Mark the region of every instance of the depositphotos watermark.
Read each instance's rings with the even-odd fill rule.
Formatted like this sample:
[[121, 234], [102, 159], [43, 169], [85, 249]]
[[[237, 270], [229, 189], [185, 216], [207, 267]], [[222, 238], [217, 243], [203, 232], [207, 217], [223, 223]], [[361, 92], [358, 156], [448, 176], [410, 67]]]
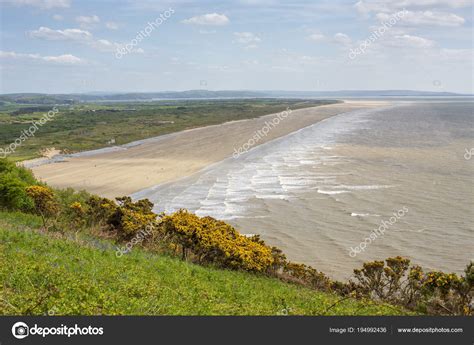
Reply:
[[465, 149], [465, 153], [464, 156], [465, 160], [470, 160], [474, 154], [474, 148], [471, 148], [469, 151], [466, 147]]
[[354, 248], [350, 246], [349, 256], [354, 257], [358, 254], [365, 251], [366, 247], [374, 241], [379, 237], [382, 237], [389, 228], [389, 227], [393, 225], [408, 212], [408, 208], [404, 205], [403, 208], [393, 213], [393, 217], [390, 217], [388, 221], [382, 221], [380, 226], [376, 229], [371, 232], [369, 236], [364, 239], [364, 241]]
[[233, 158], [237, 158], [244, 153], [248, 152], [249, 149], [260, 141], [263, 137], [267, 136], [270, 131], [271, 130], [280, 124], [281, 121], [288, 117], [292, 110], [288, 108], [286, 110], [280, 113], [270, 121], [265, 121], [265, 125], [259, 130], [255, 132], [252, 138], [251, 138], [238, 149], [234, 148]]
[[22, 145], [27, 139], [34, 136], [37, 130], [46, 123], [54, 119], [54, 118], [59, 111], [55, 106], [48, 113], [43, 115], [39, 121], [33, 121], [33, 124], [26, 130], [22, 131], [20, 136], [5, 149], [0, 148], [0, 158], [6, 158], [10, 154], [14, 153], [18, 147]]
[[122, 45], [116, 50], [115, 56], [117, 59], [121, 59], [124, 56], [132, 52], [140, 42], [151, 35], [151, 33], [167, 20], [175, 12], [173, 8], [169, 8], [169, 9], [160, 14], [154, 21], [148, 22], [146, 27], [138, 32], [135, 37], [129, 43]]
[[81, 327], [76, 324], [72, 327], [69, 327], [63, 324], [57, 327], [40, 327], [36, 324], [30, 328], [26, 323], [22, 322], [16, 322], [12, 327], [11, 331], [13, 336], [18, 339], [22, 339], [29, 336], [33, 336], [38, 335], [44, 337], [52, 335], [53, 336], [65, 336], [69, 337], [74, 336], [102, 336], [104, 333], [103, 327], [94, 327], [90, 326], [86, 327]]
[[134, 237], [134, 238], [125, 244], [125, 246], [119, 247], [116, 248], [116, 252], [115, 255], [119, 258], [128, 253], [132, 250], [134, 246], [144, 241], [147, 237], [152, 236], [154, 228], [155, 228], [153, 224], [148, 224], [145, 228], [144, 230], [140, 230]]
[[382, 26], [379, 27], [372, 31], [371, 35], [365, 40], [359, 44], [359, 47], [354, 49], [350, 49], [349, 57], [351, 60], [355, 59], [359, 55], [364, 54], [367, 48], [385, 34], [385, 32], [389, 29], [399, 21], [400, 21], [407, 12], [404, 8], [403, 10], [398, 12], [391, 16], [388, 21], [382, 22]]

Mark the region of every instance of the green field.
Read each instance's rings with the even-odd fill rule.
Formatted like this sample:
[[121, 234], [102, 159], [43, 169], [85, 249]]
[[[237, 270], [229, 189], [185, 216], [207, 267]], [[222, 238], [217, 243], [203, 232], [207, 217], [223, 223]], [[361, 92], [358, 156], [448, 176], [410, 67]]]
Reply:
[[[192, 128], [223, 123], [228, 121], [253, 118], [268, 114], [280, 112], [288, 108], [295, 109], [333, 103], [332, 101], [301, 100], [295, 99], [241, 99], [237, 100], [191, 100], [101, 103], [77, 103], [69, 105], [57, 105], [59, 111], [54, 118], [39, 128], [34, 136], [23, 142], [9, 158], [16, 160], [21, 160], [39, 157], [41, 149], [54, 147], [67, 152], [76, 152], [123, 144], [142, 139], [161, 135]], [[5, 148], [21, 135], [22, 131], [28, 129], [33, 121], [37, 121], [46, 113], [53, 108], [53, 105], [43, 105], [7, 103], [0, 106], [0, 148]]]
[[56, 233], [39, 233], [40, 219], [36, 216], [15, 212], [0, 212], [0, 314], [5, 315], [404, 315], [409, 314], [401, 308], [366, 300], [347, 299], [335, 294], [320, 292], [256, 274], [200, 266], [166, 256], [150, 253], [136, 247], [130, 254], [117, 259], [112, 242], [96, 239], [87, 234], [63, 235]]

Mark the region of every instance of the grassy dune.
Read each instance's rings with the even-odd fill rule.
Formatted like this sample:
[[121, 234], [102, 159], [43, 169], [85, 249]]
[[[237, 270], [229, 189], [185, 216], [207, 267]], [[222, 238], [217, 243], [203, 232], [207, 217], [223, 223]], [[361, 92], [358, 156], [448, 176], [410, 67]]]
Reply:
[[40, 222], [38, 217], [17, 212], [0, 212], [0, 314], [7, 315], [29, 314], [36, 315], [248, 315], [394, 315], [408, 314], [402, 308], [366, 301], [343, 299], [339, 296], [313, 290], [254, 274], [199, 266], [166, 256], [152, 254], [135, 247], [131, 254], [116, 258], [113, 243], [82, 234], [65, 236], [58, 233], [48, 234], [39, 232]]

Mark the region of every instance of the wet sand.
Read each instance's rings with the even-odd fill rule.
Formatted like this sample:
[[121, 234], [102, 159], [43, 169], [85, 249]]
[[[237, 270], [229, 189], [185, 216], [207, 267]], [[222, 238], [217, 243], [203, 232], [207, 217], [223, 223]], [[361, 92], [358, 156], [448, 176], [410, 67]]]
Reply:
[[[130, 194], [162, 183], [174, 181], [193, 174], [210, 165], [232, 156], [233, 152], [249, 141], [254, 136], [256, 131], [261, 130], [267, 122], [275, 118], [279, 114], [270, 114], [259, 118], [232, 122], [188, 130], [160, 137], [155, 140], [145, 141], [139, 145], [112, 152], [105, 152], [79, 157], [71, 157], [62, 162], [43, 165], [32, 168], [35, 175], [40, 179], [57, 188], [71, 187], [78, 190], [84, 190], [110, 198]], [[294, 110], [276, 126], [271, 129], [266, 136], [261, 137], [253, 147], [283, 136], [337, 114], [355, 110], [386, 106], [387, 102], [369, 101], [348, 101], [344, 103]]]

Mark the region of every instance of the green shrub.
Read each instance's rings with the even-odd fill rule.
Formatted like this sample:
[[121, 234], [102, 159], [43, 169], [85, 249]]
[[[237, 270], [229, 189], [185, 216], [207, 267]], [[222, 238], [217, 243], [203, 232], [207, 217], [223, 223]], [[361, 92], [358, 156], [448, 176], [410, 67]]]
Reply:
[[473, 263], [469, 264], [465, 271], [466, 275], [461, 277], [456, 274], [433, 271], [424, 273], [420, 266], [410, 266], [410, 260], [398, 256], [384, 261], [367, 262], [363, 264], [363, 268], [354, 270], [356, 281], [343, 286], [339, 285], [337, 287], [340, 291], [402, 305], [411, 309], [417, 309], [430, 314], [441, 315], [473, 315], [472, 299], [474, 294], [474, 272]]
[[93, 195], [85, 202], [86, 206], [86, 221], [89, 226], [106, 226], [110, 218], [114, 213], [118, 205], [113, 201], [106, 198], [102, 198], [98, 196]]
[[75, 229], [81, 229], [86, 224], [85, 213], [84, 209], [81, 203], [76, 201], [71, 204], [68, 209], [68, 216], [70, 220], [71, 223]]
[[72, 204], [76, 202], [80, 203], [81, 205], [85, 206], [87, 201], [93, 196], [86, 191], [77, 191], [71, 188], [67, 188], [65, 189], [56, 189], [54, 190], [57, 197], [58, 202], [59, 202], [62, 209], [66, 209]]
[[18, 167], [13, 163], [6, 159], [0, 159], [0, 207], [11, 210], [20, 210], [28, 213], [34, 209], [33, 201], [28, 196], [25, 189], [29, 186], [39, 184], [30, 171], [22, 167]]

